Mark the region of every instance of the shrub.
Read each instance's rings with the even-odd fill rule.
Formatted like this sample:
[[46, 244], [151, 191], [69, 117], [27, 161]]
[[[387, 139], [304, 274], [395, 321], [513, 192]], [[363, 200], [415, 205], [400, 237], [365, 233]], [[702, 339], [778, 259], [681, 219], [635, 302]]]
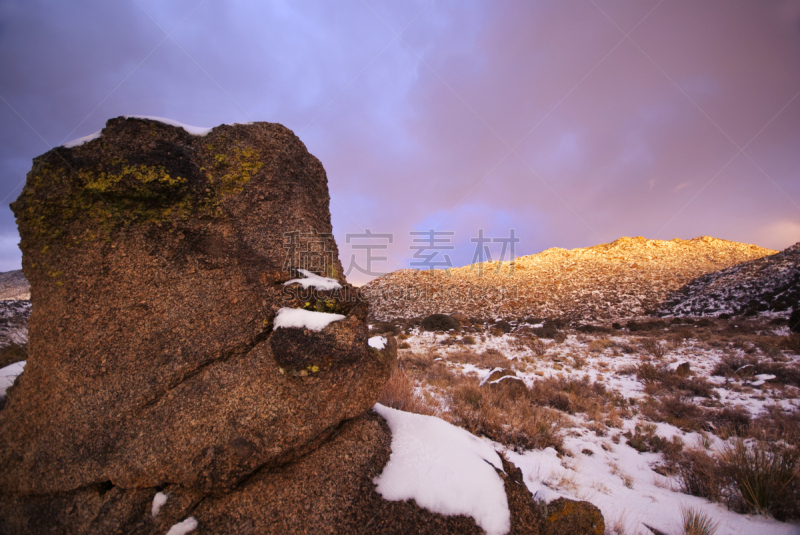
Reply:
[[510, 362], [500, 351], [491, 348], [486, 350], [481, 353], [477, 353], [467, 348], [462, 350], [448, 355], [448, 360], [458, 362], [472, 364], [478, 367], [491, 369], [497, 367], [508, 367]]
[[534, 328], [530, 331], [534, 334], [539, 338], [554, 339], [558, 333], [557, 329], [553, 324], [548, 323], [543, 326], [544, 327]]
[[631, 332], [642, 331], [660, 330], [666, 327], [666, 323], [664, 321], [658, 320], [646, 322], [637, 322], [632, 320], [627, 322], [626, 326]]
[[652, 420], [657, 421], [662, 421], [681, 428], [691, 430], [696, 430], [701, 428], [706, 424], [705, 411], [703, 408], [689, 401], [688, 402], [679, 394], [672, 394], [659, 399], [653, 398], [649, 399], [642, 407], [643, 414]]
[[690, 449], [684, 451], [675, 464], [680, 486], [682, 491], [691, 495], [710, 499], [717, 502], [720, 498], [722, 477], [719, 466], [714, 457], [699, 449]]
[[463, 337], [463, 343], [467, 345], [472, 345], [476, 344], [476, 341], [474, 337], [470, 335], [468, 335]]
[[606, 327], [589, 324], [582, 324], [576, 328], [577, 331], [587, 333], [610, 333], [612, 330]]
[[725, 430], [726, 434], [735, 434], [740, 435], [746, 431], [750, 425], [751, 419], [749, 411], [741, 406], [727, 406], [715, 414], [712, 418], [713, 423], [719, 428]]
[[411, 347], [409, 343], [405, 342], [401, 342], [399, 345], [399, 349], [408, 349]]
[[698, 509], [682, 507], [681, 512], [683, 525], [684, 535], [714, 535], [718, 528], [718, 522], [714, 522], [710, 517]]
[[544, 356], [547, 350], [547, 346], [541, 339], [537, 338], [532, 338], [527, 340], [525, 345], [537, 356]]
[[510, 333], [513, 329], [512, 325], [508, 322], [504, 320], [503, 320], [496, 322], [493, 327], [494, 329], [498, 329], [499, 330], [503, 333]]
[[643, 350], [655, 358], [661, 358], [666, 355], [666, 351], [665, 347], [661, 344], [659, 340], [651, 337], [642, 339], [641, 345]]
[[561, 448], [562, 440], [560, 429], [564, 427], [564, 418], [556, 411], [535, 405], [526, 399], [513, 396], [506, 390], [483, 388], [474, 383], [458, 385], [451, 390], [450, 403], [450, 411], [443, 413], [442, 417], [476, 435], [482, 435], [518, 450], [538, 449], [548, 447]]
[[452, 329], [458, 331], [460, 330], [460, 322], [456, 319], [444, 314], [434, 314], [428, 316], [422, 320], [421, 324], [424, 330], [429, 331], [448, 331]]
[[604, 350], [613, 345], [611, 341], [607, 339], [598, 339], [594, 340], [591, 340], [588, 345], [588, 351], [593, 352], [602, 353]]
[[778, 443], [769, 444], [765, 441], [755, 440], [748, 444], [742, 438], [737, 438], [723, 449], [720, 456], [721, 463], [725, 474], [739, 492], [741, 497], [751, 510], [761, 514], [773, 516], [781, 521], [795, 517], [800, 513], [800, 486], [798, 482], [800, 463], [800, 450], [797, 446]]

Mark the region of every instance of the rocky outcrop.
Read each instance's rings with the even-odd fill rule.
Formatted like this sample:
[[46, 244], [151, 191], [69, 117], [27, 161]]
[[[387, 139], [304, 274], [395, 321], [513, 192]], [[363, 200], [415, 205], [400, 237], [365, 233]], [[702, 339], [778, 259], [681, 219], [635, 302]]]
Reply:
[[399, 270], [374, 280], [365, 287], [365, 294], [369, 296], [371, 319], [384, 321], [398, 317], [413, 318], [439, 313], [463, 313], [468, 316], [487, 319], [537, 317], [565, 318], [582, 321], [603, 320], [644, 315], [656, 310], [668, 295], [698, 276], [775, 253], [757, 246], [706, 237], [689, 240], [650, 240], [641, 237], [619, 239], [611, 243], [573, 250], [554, 248], [532, 255], [517, 258], [512, 267], [509, 263], [489, 262], [443, 271]]
[[[201, 137], [155, 120], [117, 118], [108, 122], [100, 137], [72, 148], [57, 148], [36, 159], [21, 196], [12, 206], [20, 229], [24, 271], [31, 285], [32, 304], [27, 367], [11, 390], [0, 421], [0, 534], [163, 533], [179, 522], [196, 533], [482, 533], [473, 517], [437, 515], [411, 501], [386, 501], [374, 485], [391, 456], [392, 436], [384, 418], [370, 411], [395, 365], [397, 346], [394, 338], [368, 342], [367, 305], [344, 279], [331, 229], [325, 171], [292, 132], [279, 125], [264, 123], [217, 127]], [[503, 480], [511, 518], [511, 533], [539, 534], [543, 519], [517, 469], [504, 461], [498, 476]]]
[[[482, 533], [473, 517], [438, 515], [410, 501], [387, 501], [376, 491], [375, 482], [391, 456], [392, 434], [382, 417], [370, 411], [395, 365], [397, 343], [393, 337], [368, 344], [367, 306], [344, 280], [331, 230], [326, 177], [321, 165], [286, 127], [265, 123], [218, 127], [201, 136], [152, 120], [119, 118], [109, 121], [100, 137], [72, 148], [57, 148], [36, 159], [20, 198], [12, 205], [22, 236], [23, 265], [32, 293], [28, 361], [0, 415], [0, 533], [163, 533], [179, 522], [196, 533]], [[513, 533], [539, 533], [543, 519], [517, 469], [504, 461], [498, 475], [505, 485]]]
[[[288, 129], [276, 124], [261, 123], [218, 127], [202, 137], [156, 121], [120, 118], [109, 121], [100, 138], [75, 148], [57, 148], [36, 159], [22, 194], [12, 206], [20, 227], [23, 268], [33, 291], [28, 364], [0, 416], [1, 502], [44, 501], [71, 493], [98, 493], [91, 501], [99, 507], [105, 496], [143, 492], [169, 484], [205, 493], [234, 488], [258, 472], [302, 456], [334, 432], [343, 421], [360, 416], [371, 408], [390, 372], [393, 347], [379, 352], [367, 347], [366, 307], [345, 283], [331, 231], [326, 175], [320, 163]], [[290, 329], [294, 338], [314, 339], [313, 352], [322, 365], [300, 370], [279, 364], [272, 321], [281, 307], [301, 307], [309, 300], [330, 302], [346, 318], [318, 332]], [[299, 285], [285, 286], [299, 267], [312, 268], [341, 282], [340, 290], [303, 295]]]
[[793, 310], [800, 310], [800, 242], [778, 253], [698, 277], [670, 295], [659, 311], [660, 315], [718, 316], [722, 314], [754, 316], [763, 314], [787, 319]]

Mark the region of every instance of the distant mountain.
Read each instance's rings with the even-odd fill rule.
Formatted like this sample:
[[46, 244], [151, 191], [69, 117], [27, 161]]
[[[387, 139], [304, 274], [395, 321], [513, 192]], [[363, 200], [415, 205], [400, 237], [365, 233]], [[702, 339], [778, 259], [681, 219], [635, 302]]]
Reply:
[[800, 300], [800, 242], [779, 253], [750, 261], [699, 277], [669, 296], [659, 311], [659, 315], [672, 315], [717, 316], [721, 314], [749, 315], [766, 314], [781, 317], [788, 317]]
[[0, 301], [5, 300], [30, 300], [30, 286], [24, 275], [22, 270], [17, 270], [0, 273]]
[[586, 321], [636, 316], [654, 312], [668, 296], [699, 276], [776, 253], [758, 246], [705, 237], [666, 241], [624, 237], [610, 243], [587, 248], [568, 250], [556, 248], [516, 259], [512, 270], [507, 263], [489, 262], [443, 271], [398, 270], [372, 281], [363, 288], [370, 298], [370, 314], [373, 320], [386, 320], [397, 317], [413, 317], [437, 313], [463, 313], [470, 317], [558, 317]]

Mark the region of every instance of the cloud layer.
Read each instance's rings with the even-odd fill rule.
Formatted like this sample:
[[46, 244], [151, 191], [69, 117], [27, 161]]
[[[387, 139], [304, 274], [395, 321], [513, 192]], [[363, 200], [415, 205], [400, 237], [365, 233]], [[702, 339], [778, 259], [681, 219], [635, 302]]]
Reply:
[[[155, 115], [203, 126], [250, 120], [281, 122], [296, 132], [328, 170], [335, 232], [346, 266], [354, 253], [363, 267], [363, 251], [349, 249], [344, 236], [366, 230], [394, 234], [387, 261], [371, 266], [377, 272], [409, 266], [411, 231], [434, 229], [455, 232], [450, 258], [456, 266], [472, 261], [478, 228], [491, 237], [507, 237], [512, 227], [520, 239], [516, 254], [530, 254], [552, 246], [572, 248], [610, 241], [624, 235], [666, 239], [708, 235], [781, 249], [800, 239], [800, 1], [597, 1], [501, 2], [477, 1], [225, 2], [206, 0], [105, 2], [86, 0], [61, 5], [35, 0], [0, 2], [0, 199], [0, 252], [4, 269], [20, 265], [13, 218], [7, 205], [18, 195], [32, 157], [66, 141], [97, 131], [108, 118], [123, 115]], [[356, 282], [369, 278], [354, 272]]]

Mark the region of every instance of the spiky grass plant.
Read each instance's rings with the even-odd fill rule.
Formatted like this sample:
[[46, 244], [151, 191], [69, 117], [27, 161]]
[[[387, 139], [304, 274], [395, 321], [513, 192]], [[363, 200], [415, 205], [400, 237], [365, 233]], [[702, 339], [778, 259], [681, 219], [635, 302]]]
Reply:
[[720, 456], [725, 472], [740, 493], [742, 498], [753, 511], [781, 519], [788, 515], [792, 516], [794, 497], [800, 463], [800, 449], [785, 443], [756, 440], [746, 441], [738, 437], [722, 449]]
[[718, 528], [718, 522], [713, 521], [710, 516], [696, 508], [690, 507], [681, 507], [681, 511], [683, 526], [683, 535], [714, 535]]

